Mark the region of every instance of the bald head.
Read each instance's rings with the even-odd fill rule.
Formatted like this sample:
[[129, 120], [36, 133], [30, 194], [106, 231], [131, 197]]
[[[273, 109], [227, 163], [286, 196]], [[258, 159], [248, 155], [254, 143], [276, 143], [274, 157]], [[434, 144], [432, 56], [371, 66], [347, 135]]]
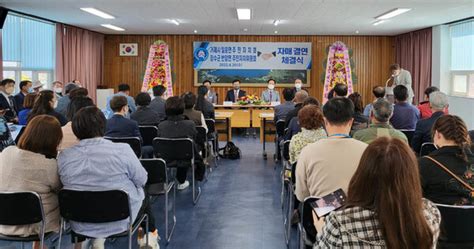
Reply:
[[298, 91], [295, 95], [295, 102], [298, 103], [303, 103], [308, 96], [308, 95], [307, 91], [303, 90]]

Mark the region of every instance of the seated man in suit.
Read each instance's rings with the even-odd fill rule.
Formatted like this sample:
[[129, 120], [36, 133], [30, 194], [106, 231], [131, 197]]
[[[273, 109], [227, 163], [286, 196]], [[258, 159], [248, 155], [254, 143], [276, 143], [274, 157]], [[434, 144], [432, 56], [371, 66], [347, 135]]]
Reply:
[[280, 102], [280, 98], [279, 93], [278, 91], [274, 90], [276, 84], [275, 80], [271, 79], [270, 79], [267, 81], [268, 85], [268, 89], [267, 89], [262, 92], [261, 99], [266, 102], [268, 103], [275, 102]]
[[0, 82], [0, 105], [5, 111], [4, 117], [7, 121], [8, 122], [12, 122], [16, 123], [18, 122], [16, 105], [13, 94], [15, 86], [15, 81], [11, 79], [5, 79]]
[[30, 88], [32, 93], [33, 91], [32, 86], [32, 82], [28, 80], [23, 80], [25, 81], [21, 81], [19, 86], [20, 90], [20, 92], [14, 96], [17, 109], [18, 113], [19, 112], [24, 109], [24, 107], [23, 105], [25, 96], [30, 92]]
[[415, 152], [419, 153], [421, 149], [422, 144], [428, 142], [432, 142], [432, 135], [431, 130], [433, 126], [437, 119], [445, 114], [444, 111], [448, 106], [448, 98], [446, 94], [438, 91], [436, 92], [432, 92], [429, 96], [430, 105], [432, 113], [431, 117], [426, 119], [419, 120], [416, 125], [415, 131], [411, 142], [411, 146]]
[[240, 90], [240, 80], [234, 80], [233, 83], [233, 89], [232, 89], [228, 91], [226, 96], [225, 101], [228, 101], [237, 102], [240, 97], [246, 96], [246, 92], [244, 90]]
[[[185, 118], [184, 114], [185, 104], [183, 99], [177, 96], [173, 96], [166, 100], [165, 107], [167, 118], [158, 125], [158, 137], [169, 138], [190, 138], [195, 140], [197, 134], [196, 127], [194, 122]], [[205, 172], [205, 168], [202, 157], [199, 154], [199, 150], [196, 146], [194, 155], [196, 166], [195, 175], [197, 180], [201, 181], [204, 177]], [[179, 165], [176, 174], [176, 178], [179, 183], [177, 187], [180, 190], [186, 189], [189, 185], [189, 181], [186, 180], [188, 167], [181, 167], [184, 165]], [[170, 164], [174, 162], [166, 162]]]
[[163, 121], [166, 117], [165, 110], [165, 102], [164, 95], [166, 91], [166, 87], [165, 87], [161, 85], [157, 85], [152, 88], [154, 98], [150, 103], [149, 108], [157, 112], [159, 115], [159, 121]]

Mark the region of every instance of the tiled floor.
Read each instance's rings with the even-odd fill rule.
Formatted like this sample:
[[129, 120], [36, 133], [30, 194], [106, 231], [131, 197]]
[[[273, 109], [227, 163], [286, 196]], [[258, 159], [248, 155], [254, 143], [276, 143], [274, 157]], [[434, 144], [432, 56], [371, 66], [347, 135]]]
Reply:
[[[274, 149], [273, 143], [267, 144], [268, 160], [264, 161], [261, 154], [262, 148], [259, 139], [234, 137], [234, 141], [242, 151], [242, 158], [238, 160], [219, 160], [219, 167], [209, 176], [209, 181], [202, 186], [203, 193], [197, 205], [193, 206], [190, 189], [177, 193], [177, 223], [175, 232], [170, 243], [166, 246], [163, 239], [161, 243], [161, 248], [174, 249], [285, 249], [284, 234], [280, 204], [280, 183], [279, 177], [280, 167], [274, 168], [274, 162], [272, 158]], [[160, 234], [164, 238], [163, 198], [161, 196], [152, 204]], [[113, 242], [107, 242], [107, 248], [126, 248], [126, 240], [119, 239]]]

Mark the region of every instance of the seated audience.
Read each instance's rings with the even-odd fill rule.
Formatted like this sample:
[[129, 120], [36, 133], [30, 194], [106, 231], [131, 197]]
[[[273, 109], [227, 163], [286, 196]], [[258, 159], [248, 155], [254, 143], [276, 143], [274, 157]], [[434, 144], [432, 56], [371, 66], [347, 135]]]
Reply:
[[15, 143], [11, 135], [11, 133], [6, 119], [4, 118], [5, 110], [1, 105], [0, 107], [0, 152], [1, 152], [7, 147], [15, 144]]
[[367, 128], [368, 126], [369, 119], [365, 116], [363, 114], [363, 106], [362, 99], [361, 95], [357, 92], [354, 92], [347, 97], [353, 102], [354, 106], [354, 117], [353, 115], [354, 121], [351, 130], [351, 132], [355, 132], [359, 130]]
[[[209, 103], [213, 104], [217, 104], [218, 102], [218, 96], [216, 92], [211, 88], [211, 84], [212, 84], [210, 80], [204, 80], [202, 84], [202, 86], [206, 87], [208, 90], [206, 93], [206, 99]], [[199, 98], [199, 91], [200, 93], [199, 88], [198, 86], [198, 100]]]
[[371, 108], [371, 112], [370, 117], [371, 119], [371, 123], [367, 129], [363, 129], [355, 132], [353, 138], [369, 144], [373, 141], [379, 137], [385, 136], [397, 138], [407, 143], [408, 145], [408, 141], [406, 135], [402, 132], [393, 128], [389, 123], [390, 118], [393, 112], [393, 105], [387, 100], [383, 98], [380, 98], [374, 102]]
[[62, 126], [66, 125], [67, 121], [66, 117], [60, 113], [56, 112], [54, 108], [56, 101], [57, 101], [53, 91], [49, 90], [42, 90], [38, 95], [34, 103], [33, 107], [28, 116], [28, 123], [36, 116], [40, 115], [45, 114], [53, 116], [58, 119], [61, 125]]
[[[157, 243], [158, 235], [155, 225], [153, 214], [150, 209], [149, 198], [145, 195], [144, 188], [147, 178], [147, 173], [129, 145], [121, 143], [114, 143], [103, 138], [105, 132], [106, 120], [101, 110], [94, 106], [90, 106], [80, 109], [74, 116], [72, 122], [72, 129], [76, 137], [80, 140], [79, 144], [60, 152], [58, 159], [58, 163], [60, 179], [65, 189], [72, 189], [82, 191], [95, 191], [122, 190], [128, 193], [131, 210], [130, 211], [133, 220], [145, 213], [149, 216], [149, 241], [152, 248], [159, 248]], [[77, 233], [95, 238], [99, 238], [98, 242], [104, 242], [103, 238], [129, 230], [128, 224], [129, 219], [109, 223], [99, 223], [69, 222], [72, 229]], [[114, 102], [121, 98], [121, 102], [124, 96], [116, 96]], [[128, 106], [126, 98], [124, 106]], [[145, 228], [144, 223], [141, 228]]]
[[166, 101], [163, 97], [164, 93], [166, 92], [166, 88], [161, 85], [157, 85], [159, 86], [154, 86], [152, 89], [154, 97], [149, 106], [152, 110], [156, 111], [159, 115], [159, 121], [163, 121], [166, 117], [165, 108], [165, 101]]
[[136, 111], [136, 107], [134, 99], [130, 95], [130, 86], [127, 84], [120, 84], [118, 87], [118, 92], [115, 94], [107, 98], [107, 104], [106, 109], [107, 117], [108, 119], [112, 117], [114, 115], [114, 111], [111, 109], [110, 104], [111, 99], [116, 96], [122, 96], [126, 98], [127, 99], [128, 107], [128, 111], [129, 112], [125, 113], [126, 117], [129, 117], [130, 114]]
[[347, 85], [342, 83], [339, 83], [335, 85], [333, 89], [334, 89], [334, 92], [335, 96], [333, 97], [346, 97], [348, 93], [348, 89]]
[[[290, 122], [287, 129], [285, 134], [284, 135], [284, 140], [288, 140], [292, 139], [293, 136], [298, 133], [301, 132], [301, 128], [299, 122], [298, 117], [293, 117]], [[302, 107], [304, 107], [308, 105], [313, 105], [319, 108], [320, 107], [320, 103], [319, 102], [316, 98], [312, 97], [307, 97], [304, 101]]]
[[267, 82], [267, 89], [264, 90], [261, 95], [261, 100], [268, 103], [275, 102], [280, 102], [280, 99], [279, 92], [275, 90], [276, 81], [272, 79], [269, 79]]
[[301, 90], [306, 90], [302, 88], [303, 86], [302, 80], [298, 78], [297, 77], [294, 81], [294, 86], [293, 90], [295, 93]]
[[18, 124], [21, 125], [26, 125], [27, 123], [27, 119], [30, 112], [34, 105], [37, 95], [36, 93], [30, 93], [26, 95], [23, 102], [23, 108], [18, 114]]
[[15, 81], [7, 78], [7, 79], [2, 80], [0, 83], [0, 107], [2, 107], [5, 111], [4, 118], [9, 122], [17, 123], [18, 122], [17, 111], [17, 107], [14, 98], [13, 94], [15, 89]]
[[298, 122], [301, 127], [301, 131], [292, 137], [289, 147], [289, 154], [290, 158], [289, 162], [293, 164], [297, 162], [302, 149], [307, 145], [315, 142], [319, 140], [327, 137], [326, 132], [323, 127], [324, 121], [322, 112], [318, 106], [312, 105], [307, 105], [300, 110], [298, 114]]
[[56, 95], [56, 97], [58, 100], [63, 97], [63, 83], [60, 81], [54, 81], [52, 84], [53, 90]]
[[[184, 114], [185, 105], [182, 98], [174, 96], [167, 99], [165, 107], [167, 118], [158, 125], [158, 137], [171, 138], [190, 138], [194, 140], [197, 134], [195, 123], [190, 120], [186, 120]], [[189, 185], [189, 181], [186, 180], [188, 167], [177, 167], [176, 179], [178, 180], [179, 184], [177, 188], [180, 190], [186, 189]], [[199, 149], [195, 148], [195, 154], [196, 172], [195, 170], [196, 180], [200, 180], [204, 179], [205, 167], [202, 158], [198, 153]], [[167, 163], [173, 163], [172, 161]]]
[[62, 127], [63, 139], [60, 145], [59, 151], [69, 148], [79, 143], [78, 138], [74, 134], [72, 128], [72, 121], [76, 113], [81, 109], [85, 107], [91, 106], [95, 106], [91, 98], [84, 96], [79, 96], [71, 99], [71, 101], [68, 107], [67, 114], [67, 119], [70, 121], [66, 125]]
[[[432, 113], [432, 112], [429, 101], [429, 96], [431, 93], [439, 91], [439, 89], [438, 88], [434, 86], [429, 86], [431, 87], [426, 88], [424, 92], [424, 96], [425, 100], [424, 101], [419, 103], [418, 108], [420, 112], [421, 119], [425, 119], [431, 117]], [[444, 113], [447, 114], [449, 113], [448, 108], [447, 106], [444, 110]]]
[[279, 105], [275, 106], [274, 111], [274, 119], [275, 123], [279, 120], [285, 120], [288, 113], [289, 112], [295, 108], [295, 103], [294, 105], [293, 100], [295, 96], [295, 92], [290, 88], [287, 88], [283, 89], [283, 96], [284, 102]]
[[297, 117], [298, 115], [299, 110], [303, 107], [303, 103], [309, 96], [307, 91], [303, 90], [296, 92], [294, 99], [295, 105], [294, 103], [294, 107], [292, 110], [288, 111], [285, 117], [285, 128], [287, 128], [292, 118]]
[[432, 142], [432, 128], [437, 119], [443, 115], [445, 109], [448, 105], [448, 99], [447, 95], [443, 93], [438, 91], [439, 92], [434, 92], [430, 94], [430, 105], [432, 112], [432, 114], [430, 118], [419, 120], [417, 124], [416, 123], [416, 128], [411, 142], [411, 146], [415, 152], [419, 153], [421, 149], [422, 144], [428, 142]]
[[23, 80], [25, 81], [21, 81], [19, 85], [20, 92], [14, 96], [15, 103], [17, 108], [18, 113], [19, 112], [24, 109], [24, 99], [29, 92], [33, 92], [32, 86], [32, 82], [28, 80]]
[[67, 114], [67, 109], [69, 104], [71, 100], [69, 93], [73, 90], [77, 88], [79, 88], [79, 86], [74, 83], [70, 82], [72, 83], [67, 83], [64, 90], [65, 96], [59, 99], [57, 105], [55, 109], [56, 111], [64, 116], [68, 115]]
[[470, 130], [472, 131], [469, 131], [469, 136], [470, 134], [471, 141], [474, 141], [474, 130]]
[[414, 106], [408, 102], [408, 89], [403, 85], [397, 85], [393, 90], [395, 100], [395, 104], [393, 114], [390, 122], [395, 129], [404, 130], [414, 130], [417, 122], [420, 118], [419, 110]]
[[140, 125], [157, 125], [161, 120], [160, 115], [154, 110], [150, 108], [151, 98], [149, 94], [147, 93], [142, 93], [144, 92], [140, 93], [136, 96], [135, 100], [137, 107], [137, 111], [133, 113], [130, 115], [130, 119], [134, 120]]
[[[39, 115], [31, 119], [19, 141], [18, 146], [11, 146], [5, 149], [0, 154], [0, 191], [14, 192], [25, 191], [33, 191], [40, 195], [43, 207], [45, 218], [45, 232], [59, 232], [60, 217], [57, 193], [61, 188], [61, 184], [58, 174], [58, 166], [56, 158], [58, 153], [57, 148], [61, 141], [62, 137], [61, 126], [57, 119], [49, 115]], [[40, 233], [40, 227], [37, 223], [32, 225], [8, 226], [0, 225], [0, 234], [13, 235], [24, 237]]]
[[297, 162], [296, 171], [296, 186], [295, 193], [299, 201], [303, 201], [307, 196], [324, 196], [340, 188], [347, 192], [347, 187], [352, 176], [356, 170], [361, 156], [367, 145], [357, 140], [350, 138], [349, 134], [353, 121], [354, 107], [353, 102], [346, 98], [333, 98], [324, 105], [323, 110], [325, 121], [325, 126], [328, 137], [308, 145], [302, 150]]
[[[469, 184], [473, 184], [472, 180], [467, 179], [466, 176], [472, 177], [473, 172], [474, 156], [470, 150], [471, 142], [466, 125], [462, 119], [457, 116], [451, 115], [444, 115], [437, 119], [434, 124], [432, 129], [434, 133], [433, 136], [434, 143], [438, 149], [428, 156], [440, 163], [450, 171]], [[433, 161], [426, 157], [422, 157], [419, 162], [420, 166], [421, 181], [425, 198], [429, 199], [434, 202], [451, 205], [474, 205], [474, 200], [470, 193], [471, 192]]]
[[43, 90], [44, 90], [43, 88], [44, 84], [42, 83], [38, 80], [39, 81], [35, 81], [32, 85], [33, 92], [37, 94]]
[[240, 85], [240, 80], [236, 79], [232, 81], [233, 89], [228, 90], [226, 96], [225, 101], [231, 101], [235, 103], [236, 102], [241, 98], [247, 95], [246, 92], [247, 91], [241, 90]]
[[367, 147], [361, 158], [356, 171], [350, 181], [345, 206], [340, 210], [334, 211], [324, 218], [325, 225], [321, 227], [321, 221], [315, 224], [318, 229], [318, 235], [314, 248], [404, 248], [435, 249], [439, 234], [441, 218], [440, 212], [432, 202], [422, 198], [422, 194], [416, 158], [407, 144], [397, 139], [383, 137], [376, 140]]
[[365, 116], [370, 118], [370, 114], [372, 107], [373, 102], [374, 102], [381, 98], [384, 98], [385, 96], [385, 88], [381, 86], [377, 86], [373, 88], [372, 92], [374, 96], [374, 99], [372, 103], [367, 104], [364, 109], [364, 113], [363, 113]]
[[196, 126], [200, 126], [205, 128], [207, 134], [207, 127], [203, 113], [194, 109], [194, 108], [196, 101], [196, 95], [191, 92], [187, 92], [181, 95], [181, 97], [185, 104], [184, 116], [195, 123]]
[[76, 97], [87, 97], [88, 95], [88, 91], [87, 89], [82, 87], [78, 87], [70, 91], [69, 96], [70, 100], [71, 100]]
[[334, 98], [335, 92], [334, 94], [335, 90], [333, 87], [328, 93], [327, 96], [327, 100], [332, 100], [330, 99]]
[[138, 123], [125, 117], [129, 111], [129, 107], [127, 99], [125, 96], [117, 95], [110, 100], [110, 109], [114, 112], [113, 116], [109, 119], [107, 121], [105, 132], [105, 137], [137, 137], [141, 139], [141, 135], [139, 130]]
[[208, 101], [209, 96], [208, 98], [209, 91], [207, 87], [203, 86], [199, 86], [197, 90], [198, 94], [196, 102], [194, 109], [203, 113], [205, 119], [215, 119], [215, 112], [214, 107], [212, 103]]

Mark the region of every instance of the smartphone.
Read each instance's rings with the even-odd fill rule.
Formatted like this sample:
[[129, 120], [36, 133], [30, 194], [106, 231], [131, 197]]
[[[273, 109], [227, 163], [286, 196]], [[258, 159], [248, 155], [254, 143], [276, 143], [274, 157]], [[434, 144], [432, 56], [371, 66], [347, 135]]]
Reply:
[[342, 189], [339, 189], [323, 197], [318, 199], [310, 204], [318, 217], [319, 218], [321, 218], [325, 216], [331, 212], [338, 209], [344, 205], [346, 199], [346, 195]]

